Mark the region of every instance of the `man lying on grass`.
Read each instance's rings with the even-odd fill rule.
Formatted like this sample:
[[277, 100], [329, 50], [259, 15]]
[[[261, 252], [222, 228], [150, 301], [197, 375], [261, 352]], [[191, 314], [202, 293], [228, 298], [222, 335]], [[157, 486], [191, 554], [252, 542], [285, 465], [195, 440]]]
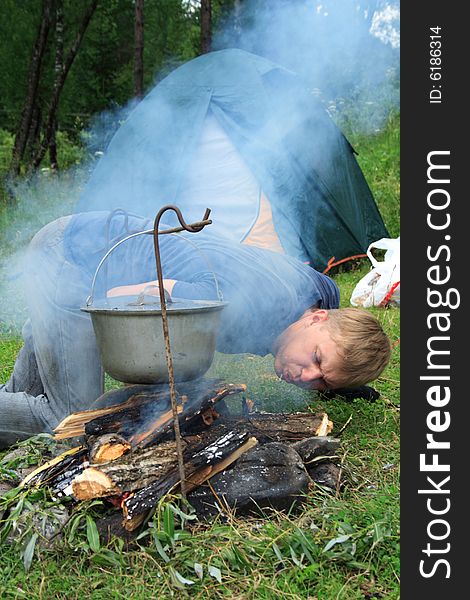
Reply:
[[[196, 234], [163, 235], [159, 239], [165, 287], [174, 298], [216, 300], [218, 287], [228, 304], [222, 311], [216, 350], [226, 353], [274, 354], [274, 368], [278, 376], [287, 382], [309, 389], [322, 391], [361, 386], [376, 379], [387, 365], [390, 355], [390, 343], [378, 321], [367, 311], [353, 308], [339, 309], [339, 290], [332, 279], [297, 260], [283, 254], [222, 239], [206, 229]], [[89, 212], [61, 218], [47, 225], [36, 234], [28, 248], [23, 276], [29, 312], [23, 331], [24, 344], [19, 353], [10, 380], [0, 387], [0, 448], [40, 432], [50, 432], [67, 414], [88, 409], [103, 392], [100, 358], [89, 314], [80, 310], [90, 293], [94, 274], [107, 249], [130, 232], [153, 229], [153, 221], [119, 213], [110, 220], [107, 212]], [[119, 245], [106, 261], [106, 275], [96, 279], [95, 297], [137, 294], [156, 279], [153, 235], [139, 235]]]

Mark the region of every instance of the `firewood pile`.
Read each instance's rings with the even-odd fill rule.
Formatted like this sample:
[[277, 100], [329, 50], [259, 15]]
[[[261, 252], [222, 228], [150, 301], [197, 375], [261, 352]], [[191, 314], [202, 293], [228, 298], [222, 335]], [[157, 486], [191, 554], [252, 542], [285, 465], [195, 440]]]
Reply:
[[[202, 380], [178, 386], [178, 411], [185, 479], [184, 488], [188, 501], [203, 515], [211, 515], [228, 510], [248, 512], [268, 506], [287, 508], [304, 496], [313, 480], [331, 487], [339, 486], [338, 468], [331, 461], [339, 446], [339, 440], [328, 436], [333, 426], [326, 413], [269, 413], [252, 411], [252, 404], [245, 396], [246, 386]], [[80, 444], [41, 466], [22, 481], [23, 486], [48, 486], [55, 498], [70, 496], [77, 502], [94, 498], [104, 498], [122, 511], [122, 526], [129, 532], [137, 529], [164, 495], [180, 492], [181, 482], [179, 474], [173, 418], [169, 392], [152, 386], [128, 386], [104, 395], [105, 407], [71, 414], [56, 427], [55, 436], [58, 440], [78, 437]], [[224, 399], [237, 394], [242, 398], [240, 414], [231, 414]]]

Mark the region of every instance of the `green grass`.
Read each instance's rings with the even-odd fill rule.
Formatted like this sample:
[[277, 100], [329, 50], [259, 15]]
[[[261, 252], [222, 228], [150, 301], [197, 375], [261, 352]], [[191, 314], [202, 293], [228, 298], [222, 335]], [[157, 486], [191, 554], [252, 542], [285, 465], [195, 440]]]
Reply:
[[390, 115], [388, 123], [385, 129], [373, 135], [367, 136], [359, 134], [352, 134], [348, 137], [358, 154], [357, 159], [365, 175], [373, 194], [383, 219], [391, 237], [398, 237], [400, 233], [400, 181], [399, 177], [400, 161], [400, 138], [399, 115]]
[[[273, 373], [271, 357], [217, 355], [208, 375], [248, 384], [247, 394], [261, 410], [325, 410], [334, 424], [333, 434], [341, 437], [340, 459], [345, 485], [339, 494], [314, 486], [299, 513], [286, 514], [270, 513], [262, 519], [232, 519], [208, 523], [182, 520], [171, 509], [172, 504], [163, 504], [149, 527], [146, 547], [125, 549], [116, 539], [108, 545], [95, 538], [93, 522], [105, 510], [101, 504], [83, 505], [77, 509], [56, 548], [42, 550], [36, 542], [29, 571], [25, 571], [23, 551], [32, 531], [26, 525], [23, 539], [16, 543], [4, 541], [0, 547], [0, 597], [38, 599], [146, 599], [160, 598], [241, 599], [336, 599], [353, 600], [378, 598], [399, 599], [399, 334], [400, 311], [396, 308], [370, 310], [379, 318], [394, 344], [391, 363], [374, 385], [381, 393], [379, 400], [373, 404], [359, 399], [351, 403], [340, 399], [325, 401], [312, 393], [278, 381]], [[351, 140], [358, 151], [360, 163], [375, 195], [391, 235], [399, 235], [398, 117], [391, 119], [386, 130], [371, 137]], [[20, 344], [16, 330], [4, 328], [0, 342], [0, 381], [7, 381]], [[342, 306], [347, 306], [355, 284], [368, 270], [367, 261], [362, 261], [357, 269], [332, 275], [341, 289]], [[50, 510], [50, 504], [41, 492], [29, 499], [44, 511]], [[202, 566], [202, 580], [195, 571], [194, 564]], [[193, 581], [191, 585], [181, 583], [181, 577]], [[14, 507], [18, 499], [9, 501]]]
[[0, 339], [0, 382], [5, 382], [8, 378], [13, 368], [17, 354], [22, 344], [21, 339], [17, 336], [12, 335], [8, 336], [4, 334]]

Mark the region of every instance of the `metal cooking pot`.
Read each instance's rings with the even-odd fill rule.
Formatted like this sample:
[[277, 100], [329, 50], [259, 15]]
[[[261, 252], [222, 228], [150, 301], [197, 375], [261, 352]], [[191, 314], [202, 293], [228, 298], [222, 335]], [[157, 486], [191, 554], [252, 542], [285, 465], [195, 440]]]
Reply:
[[99, 272], [108, 257], [119, 245], [136, 236], [150, 234], [154, 236], [158, 273], [161, 278], [161, 270], [157, 239], [159, 234], [185, 230], [197, 232], [208, 222], [209, 209], [201, 223], [186, 226], [177, 208], [171, 206], [162, 208], [159, 215], [169, 208], [176, 211], [183, 227], [158, 232], [158, 215], [153, 230], [135, 232], [121, 239], [108, 250], [99, 263], [93, 278], [91, 294], [82, 310], [90, 314], [104, 370], [115, 379], [127, 383], [140, 383], [147, 384], [170, 382], [163, 321], [167, 321], [167, 333], [171, 341], [171, 355], [175, 381], [189, 381], [202, 376], [209, 368], [213, 360], [222, 309], [228, 304], [224, 302], [214, 273], [218, 301], [171, 299], [166, 293], [163, 299], [166, 316], [164, 320], [161, 302], [153, 296], [146, 296], [148, 285], [139, 296], [124, 296], [106, 299], [97, 303], [93, 301], [95, 283]]
[[[142, 383], [147, 384], [168, 382], [168, 373], [165, 355], [165, 343], [163, 334], [160, 302], [137, 304], [134, 297], [118, 297], [96, 305], [82, 308], [83, 311], [90, 313], [99, 349], [104, 370], [115, 379], [128, 383]], [[175, 381], [189, 381], [202, 376], [211, 366], [214, 355], [221, 312], [227, 303], [219, 301], [193, 301], [174, 299], [167, 306], [167, 313]]]

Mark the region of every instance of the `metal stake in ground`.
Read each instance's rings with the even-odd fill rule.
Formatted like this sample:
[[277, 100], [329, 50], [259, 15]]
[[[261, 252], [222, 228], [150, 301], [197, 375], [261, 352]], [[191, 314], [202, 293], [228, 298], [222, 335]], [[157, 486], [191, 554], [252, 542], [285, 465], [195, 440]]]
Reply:
[[181, 495], [186, 500], [186, 486], [184, 464], [178, 415], [178, 410], [174, 378], [173, 362], [171, 352], [166, 302], [159, 246], [159, 225], [160, 220], [163, 214], [169, 210], [173, 210], [176, 214], [180, 224], [183, 229], [191, 233], [195, 233], [200, 231], [207, 225], [211, 223], [209, 219], [210, 209], [206, 209], [204, 216], [201, 222], [190, 225], [186, 224], [179, 208], [173, 205], [166, 205], [160, 209], [156, 216], [154, 223], [154, 242], [157, 274], [159, 287], [159, 293], [161, 306], [163, 334], [165, 342], [166, 359], [168, 370], [168, 375], [171, 405], [172, 409], [179, 474], [181, 481]]

